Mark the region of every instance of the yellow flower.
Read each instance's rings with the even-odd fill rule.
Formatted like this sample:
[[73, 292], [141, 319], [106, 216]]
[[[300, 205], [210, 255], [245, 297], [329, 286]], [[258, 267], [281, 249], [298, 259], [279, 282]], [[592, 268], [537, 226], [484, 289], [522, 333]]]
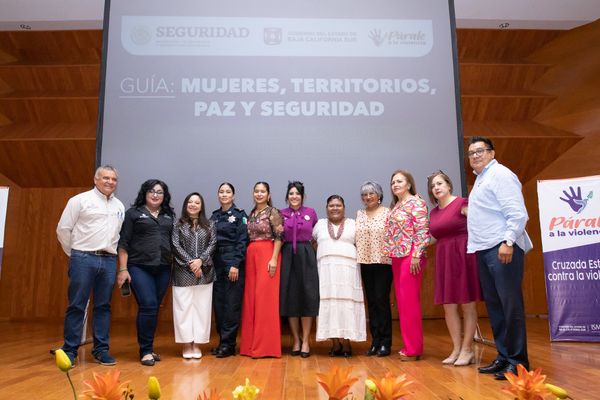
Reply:
[[147, 387], [148, 385], [148, 393], [149, 399], [153, 400], [157, 400], [160, 399], [161, 395], [161, 391], [160, 386], [158, 379], [154, 376], [150, 376], [148, 380]]
[[405, 389], [414, 382], [408, 380], [405, 373], [397, 377], [390, 372], [388, 372], [385, 377], [380, 380], [373, 380], [377, 387], [377, 391], [374, 396], [378, 400], [397, 400], [410, 393]]
[[519, 400], [542, 400], [547, 393], [548, 395], [548, 390], [544, 384], [546, 377], [545, 375], [541, 375], [541, 367], [535, 370], [530, 372], [519, 363], [517, 366], [517, 371], [518, 375], [516, 375], [511, 372], [505, 374], [506, 377], [511, 386], [503, 389], [503, 391], [512, 395]]
[[199, 394], [196, 400], [221, 400], [221, 398], [218, 393], [217, 389], [214, 388], [213, 387], [208, 395], [205, 391], [200, 395]]
[[344, 368], [335, 366], [329, 372], [324, 374], [321, 373], [317, 373], [317, 380], [326, 392], [330, 400], [340, 400], [347, 396], [351, 387], [358, 379], [354, 377], [350, 377], [350, 373], [353, 367]]
[[565, 399], [570, 398], [567, 392], [567, 391], [560, 387], [550, 384], [545, 383], [545, 386], [551, 393], [559, 399]]
[[67, 372], [72, 368], [72, 364], [69, 358], [65, 352], [61, 349], [57, 349], [55, 352], [55, 359], [57, 367], [63, 372]]
[[364, 400], [375, 400], [374, 396], [377, 391], [377, 387], [375, 383], [370, 379], [366, 379], [368, 380], [365, 380], [365, 393]]
[[371, 379], [367, 379], [366, 381], [365, 379], [365, 385], [370, 391], [375, 392], [377, 391], [377, 387], [375, 383]]
[[258, 395], [260, 391], [256, 386], [250, 385], [250, 381], [247, 377], [244, 386], [240, 385], [236, 387], [234, 391], [232, 392], [234, 399], [245, 400], [255, 400]]
[[104, 374], [99, 374], [93, 373], [93, 381], [84, 381], [84, 383], [89, 389], [83, 392], [81, 396], [83, 399], [92, 400], [122, 400], [125, 393], [128, 393], [128, 382], [121, 383], [119, 382], [120, 370], [115, 369]]

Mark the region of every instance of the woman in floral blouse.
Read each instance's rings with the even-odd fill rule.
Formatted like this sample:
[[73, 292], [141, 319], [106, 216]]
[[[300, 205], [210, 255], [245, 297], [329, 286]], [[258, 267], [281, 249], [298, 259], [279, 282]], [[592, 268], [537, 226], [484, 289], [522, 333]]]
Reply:
[[248, 224], [248, 231], [250, 242], [247, 248], [246, 261], [246, 278], [242, 308], [242, 314], [240, 354], [255, 358], [266, 357], [281, 357], [281, 343], [279, 305], [280, 266], [281, 260], [280, 251], [282, 246], [283, 232], [283, 223], [280, 211], [272, 206], [269, 184], [265, 182], [257, 182], [254, 187], [253, 194], [255, 205], [251, 212]]
[[417, 194], [414, 179], [408, 171], [398, 170], [393, 173], [390, 181], [392, 196], [391, 211], [386, 224], [386, 233], [384, 241], [384, 254], [391, 257], [395, 291], [399, 314], [401, 331], [404, 347], [399, 353], [402, 361], [413, 361], [421, 358], [423, 351], [423, 339], [420, 294], [422, 276], [426, 261], [424, 251], [429, 242], [429, 227], [428, 212], [426, 202]]

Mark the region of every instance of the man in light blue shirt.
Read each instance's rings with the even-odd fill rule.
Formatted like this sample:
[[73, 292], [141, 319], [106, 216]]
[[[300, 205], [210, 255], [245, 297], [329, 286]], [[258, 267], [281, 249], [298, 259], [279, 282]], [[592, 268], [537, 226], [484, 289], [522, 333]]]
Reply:
[[527, 351], [525, 316], [522, 289], [524, 250], [526, 246], [525, 226], [528, 218], [521, 189], [521, 184], [514, 173], [494, 159], [495, 154], [492, 140], [476, 136], [471, 138], [467, 154], [472, 168], [477, 177], [469, 197], [468, 220], [468, 238], [467, 253], [477, 253], [481, 287], [491, 324], [498, 355], [490, 365], [478, 369], [480, 373], [495, 374], [495, 379], [504, 380], [507, 372], [517, 373], [516, 364], [521, 364], [528, 369], [529, 365]]

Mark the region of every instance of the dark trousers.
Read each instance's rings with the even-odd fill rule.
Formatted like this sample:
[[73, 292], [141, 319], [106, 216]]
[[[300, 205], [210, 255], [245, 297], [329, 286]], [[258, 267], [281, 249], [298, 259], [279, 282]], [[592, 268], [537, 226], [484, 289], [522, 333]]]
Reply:
[[227, 259], [227, 253], [216, 251], [214, 258], [214, 262], [217, 276], [213, 286], [213, 304], [216, 322], [216, 328], [220, 338], [219, 347], [227, 347], [235, 350], [237, 334], [239, 329], [241, 317], [241, 309], [244, 289], [245, 273], [244, 265], [239, 266], [238, 280], [235, 282], [230, 281], [228, 277], [230, 264]]
[[149, 266], [133, 264], [128, 264], [128, 268], [131, 279], [131, 288], [138, 305], [138, 310], [136, 324], [140, 358], [146, 355], [154, 353], [153, 344], [158, 321], [158, 314], [159, 308], [169, 285], [171, 267], [167, 265], [153, 266]]
[[521, 364], [529, 369], [527, 349], [525, 316], [522, 289], [522, 285], [524, 261], [524, 251], [515, 245], [511, 262], [503, 265], [498, 258], [499, 243], [498, 245], [490, 249], [477, 252], [477, 257], [481, 287], [492, 329], [495, 343], [498, 353], [497, 359], [507, 361], [514, 365]]
[[373, 339], [372, 344], [377, 347], [384, 346], [391, 347], [392, 341], [391, 307], [390, 302], [390, 294], [393, 277], [391, 266], [386, 264], [360, 264], [362, 280], [366, 295], [367, 300], [370, 331]]
[[64, 342], [62, 349], [73, 356], [77, 356], [78, 347], [81, 343], [85, 310], [91, 293], [93, 292], [93, 348], [91, 352], [95, 355], [109, 350], [109, 336], [111, 313], [110, 303], [116, 275], [116, 256], [100, 256], [86, 253], [76, 250], [72, 250], [69, 262], [68, 306], [65, 314], [64, 327]]

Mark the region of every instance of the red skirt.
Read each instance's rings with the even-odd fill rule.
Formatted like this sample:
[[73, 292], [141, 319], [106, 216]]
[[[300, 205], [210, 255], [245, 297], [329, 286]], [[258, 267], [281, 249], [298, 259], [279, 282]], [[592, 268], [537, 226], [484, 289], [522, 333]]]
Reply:
[[247, 249], [245, 267], [245, 284], [242, 308], [240, 354], [256, 358], [265, 357], [281, 357], [281, 334], [279, 308], [280, 266], [281, 258], [279, 255], [275, 276], [270, 277], [268, 273], [268, 263], [272, 256], [274, 245], [272, 241], [251, 241]]

